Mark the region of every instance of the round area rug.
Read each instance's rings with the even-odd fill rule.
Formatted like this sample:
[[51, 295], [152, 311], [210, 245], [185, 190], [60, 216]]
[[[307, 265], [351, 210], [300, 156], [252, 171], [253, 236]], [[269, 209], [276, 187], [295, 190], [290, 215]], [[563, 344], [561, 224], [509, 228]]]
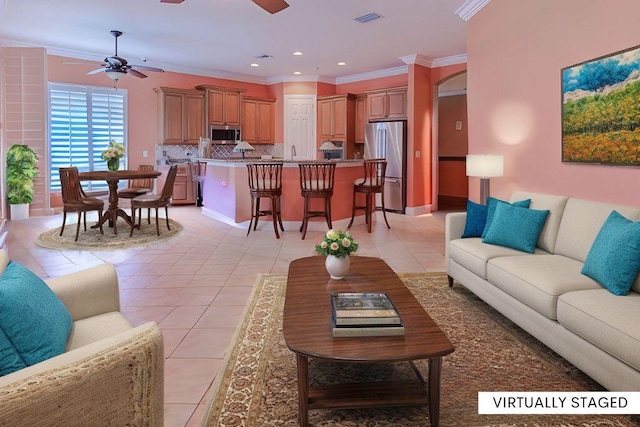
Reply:
[[165, 218], [160, 218], [160, 236], [157, 235], [156, 227], [154, 218], [151, 219], [151, 224], [147, 224], [146, 218], [142, 218], [141, 229], [135, 229], [132, 237], [129, 237], [130, 228], [122, 219], [118, 220], [118, 235], [114, 234], [113, 228], [104, 223], [103, 228], [104, 234], [100, 234], [100, 230], [89, 228], [96, 223], [90, 220], [87, 224], [87, 231], [84, 231], [82, 223], [81, 225], [77, 243], [75, 240], [76, 222], [66, 223], [63, 236], [60, 236], [60, 227], [49, 230], [39, 235], [35, 243], [40, 247], [65, 250], [115, 250], [147, 245], [165, 241], [179, 235], [184, 228], [176, 221], [169, 218], [170, 230], [167, 230]]

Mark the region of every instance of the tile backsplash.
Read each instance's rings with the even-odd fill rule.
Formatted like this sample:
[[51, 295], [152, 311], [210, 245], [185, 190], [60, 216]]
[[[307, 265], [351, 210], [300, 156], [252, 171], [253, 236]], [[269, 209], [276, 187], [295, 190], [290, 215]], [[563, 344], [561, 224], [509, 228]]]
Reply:
[[[185, 159], [198, 157], [198, 145], [155, 145], [156, 165], [165, 165], [169, 159]], [[271, 155], [275, 157], [283, 157], [283, 143], [277, 143], [273, 144], [257, 144], [253, 145], [254, 151], [245, 152], [245, 158], [259, 158], [263, 155]], [[234, 145], [211, 145], [211, 158], [221, 158], [225, 159], [242, 158], [242, 153], [238, 152], [232, 152]]]

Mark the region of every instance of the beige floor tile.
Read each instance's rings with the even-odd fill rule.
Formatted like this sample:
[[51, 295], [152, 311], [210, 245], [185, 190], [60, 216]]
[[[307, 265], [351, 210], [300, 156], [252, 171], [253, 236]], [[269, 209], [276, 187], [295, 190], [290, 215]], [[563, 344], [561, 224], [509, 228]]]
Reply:
[[173, 352], [171, 358], [203, 358], [222, 359], [235, 333], [236, 327], [230, 328], [220, 328], [192, 329], [185, 337]]
[[197, 405], [201, 400], [211, 383], [222, 363], [222, 359], [203, 358], [189, 359], [173, 357], [165, 360], [165, 404], [172, 404], [172, 403]]

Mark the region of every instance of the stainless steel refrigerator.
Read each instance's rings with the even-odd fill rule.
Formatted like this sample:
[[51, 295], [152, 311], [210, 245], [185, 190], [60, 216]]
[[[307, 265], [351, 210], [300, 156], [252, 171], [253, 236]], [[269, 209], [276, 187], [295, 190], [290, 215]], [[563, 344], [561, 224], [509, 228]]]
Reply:
[[[394, 122], [383, 122], [369, 123], [365, 125], [365, 149], [364, 154], [366, 159], [381, 158], [387, 159], [384, 194], [386, 211], [404, 213], [406, 206], [406, 121], [396, 121]], [[378, 197], [377, 206], [382, 206]]]

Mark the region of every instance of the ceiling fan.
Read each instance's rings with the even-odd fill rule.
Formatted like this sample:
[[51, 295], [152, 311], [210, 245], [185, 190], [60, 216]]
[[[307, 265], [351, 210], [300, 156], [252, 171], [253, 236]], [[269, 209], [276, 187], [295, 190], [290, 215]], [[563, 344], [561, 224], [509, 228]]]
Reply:
[[110, 79], [117, 81], [126, 74], [131, 74], [140, 78], [146, 78], [147, 76], [139, 71], [140, 70], [158, 72], [163, 72], [165, 71], [159, 68], [138, 65], [128, 64], [128, 61], [118, 56], [118, 39], [123, 33], [117, 30], [113, 30], [109, 32], [115, 37], [115, 55], [105, 58], [103, 63], [100, 68], [90, 71], [86, 74], [96, 74], [104, 71]]
[[[283, 0], [251, 0], [256, 4], [268, 12], [274, 14], [290, 6]], [[183, 2], [185, 0], [160, 0], [160, 2], [178, 4]]]

